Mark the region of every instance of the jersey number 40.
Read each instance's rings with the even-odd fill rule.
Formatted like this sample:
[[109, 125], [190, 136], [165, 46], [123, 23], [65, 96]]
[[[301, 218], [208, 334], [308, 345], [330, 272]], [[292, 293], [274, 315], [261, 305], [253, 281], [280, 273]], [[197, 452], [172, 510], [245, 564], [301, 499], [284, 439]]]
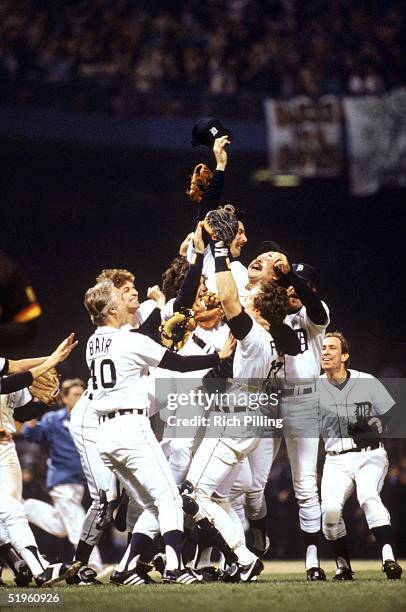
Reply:
[[114, 387], [116, 383], [116, 369], [114, 363], [111, 359], [104, 359], [99, 363], [97, 365], [95, 360], [92, 360], [90, 364], [90, 370], [92, 381], [93, 389], [95, 390], [99, 388], [99, 384], [104, 388], [108, 389]]

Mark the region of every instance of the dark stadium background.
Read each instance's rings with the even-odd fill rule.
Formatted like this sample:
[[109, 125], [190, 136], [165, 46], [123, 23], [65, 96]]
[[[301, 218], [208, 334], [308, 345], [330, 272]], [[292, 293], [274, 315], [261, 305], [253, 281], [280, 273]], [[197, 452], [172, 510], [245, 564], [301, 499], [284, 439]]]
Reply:
[[[205, 159], [213, 165], [209, 151], [202, 148], [193, 150], [186, 141], [184, 151], [104, 148], [49, 144], [29, 141], [3, 142], [0, 155], [0, 181], [2, 248], [17, 260], [34, 287], [44, 311], [38, 338], [30, 351], [43, 353], [49, 351], [57, 340], [73, 329], [78, 335], [80, 346], [62, 369], [65, 375], [86, 375], [83, 359], [86, 340], [92, 329], [82, 304], [84, 293], [103, 267], [126, 267], [136, 273], [136, 285], [143, 300], [148, 286], [160, 282], [161, 273], [177, 253], [177, 248], [187, 233], [193, 229], [195, 210], [185, 193], [194, 164]], [[234, 154], [231, 146], [223, 201], [235, 203], [246, 211], [246, 225], [249, 242], [242, 254], [242, 263], [249, 263], [258, 244], [265, 239], [276, 240], [288, 250], [293, 260], [311, 262], [319, 271], [318, 289], [331, 308], [332, 328], [339, 328], [349, 337], [353, 366], [376, 375], [400, 376], [405, 373], [404, 350], [405, 326], [403, 294], [404, 266], [404, 191], [386, 189], [369, 198], [349, 197], [345, 175], [341, 180], [307, 180], [298, 188], [277, 188], [254, 180], [255, 171], [267, 165], [267, 154]]]

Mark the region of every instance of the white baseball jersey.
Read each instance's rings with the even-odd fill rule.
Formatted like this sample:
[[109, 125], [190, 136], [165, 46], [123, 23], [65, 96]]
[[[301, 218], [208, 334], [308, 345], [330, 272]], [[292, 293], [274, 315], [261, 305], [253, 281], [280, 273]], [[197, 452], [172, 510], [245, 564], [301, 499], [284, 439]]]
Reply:
[[102, 388], [104, 392], [104, 398], [94, 404], [98, 416], [120, 409], [149, 409], [148, 391], [146, 383], [149, 367], [156, 367], [161, 361], [166, 350], [146, 336], [126, 329], [118, 329], [107, 326], [103, 326], [96, 329], [95, 333], [88, 340], [86, 352], [86, 360], [90, 370], [92, 383], [91, 387], [96, 399], [98, 390]]
[[23, 389], [7, 395], [0, 395], [0, 428], [4, 428], [11, 433], [15, 433], [16, 429], [13, 414], [15, 408], [23, 406], [31, 401], [32, 397], [28, 389]]
[[274, 346], [274, 342], [271, 334], [267, 331], [251, 317], [253, 325], [250, 331], [243, 340], [237, 342], [233, 365], [233, 375], [235, 379], [262, 379], [266, 378], [271, 367], [273, 360], [278, 356]]
[[338, 387], [330, 382], [325, 374], [320, 377], [318, 383], [318, 388], [320, 396], [320, 414], [321, 434], [325, 442], [325, 450], [338, 452], [356, 447], [352, 438], [348, 436], [348, 424], [356, 422], [358, 418], [380, 416], [386, 413], [396, 403], [379, 380], [369, 374], [350, 369], [350, 376], [345, 384]]
[[[236, 260], [230, 262], [230, 269], [236, 283], [240, 299], [244, 302], [248, 292], [247, 288], [248, 280], [248, 270], [240, 261]], [[217, 291], [215, 276], [215, 262], [209, 245], [205, 247], [202, 273], [206, 278], [205, 283], [208, 291], [216, 293]], [[194, 253], [192, 241], [189, 245], [187, 253], [187, 259], [190, 264], [192, 262]]]
[[139, 327], [149, 316], [152, 312], [157, 306], [156, 301], [149, 299], [141, 303], [136, 313], [136, 322]]
[[322, 302], [328, 316], [325, 324], [319, 325], [313, 323], [307, 314], [306, 307], [302, 306], [299, 311], [286, 317], [284, 322], [290, 326], [298, 335], [301, 346], [301, 352], [295, 356], [286, 355], [279, 360], [277, 370], [275, 373], [276, 377], [284, 379], [287, 385], [292, 384], [297, 384], [305, 382], [316, 382], [320, 374], [320, 359], [323, 341], [326, 329], [330, 322], [329, 315], [329, 310], [326, 304]]

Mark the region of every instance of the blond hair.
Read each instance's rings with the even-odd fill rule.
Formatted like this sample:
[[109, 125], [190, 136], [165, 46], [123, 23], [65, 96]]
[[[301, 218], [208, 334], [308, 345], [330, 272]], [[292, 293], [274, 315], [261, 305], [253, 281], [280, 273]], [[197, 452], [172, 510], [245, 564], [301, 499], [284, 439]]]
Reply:
[[103, 325], [106, 323], [109, 309], [117, 305], [117, 297], [113, 292], [114, 285], [112, 280], [107, 279], [96, 284], [95, 286], [88, 289], [85, 295], [84, 304], [89, 314], [93, 324], [98, 327]]
[[127, 282], [134, 282], [135, 278], [134, 274], [129, 271], [125, 269], [103, 269], [96, 279], [96, 283], [100, 283], [107, 279], [111, 280], [116, 288], [120, 288]]

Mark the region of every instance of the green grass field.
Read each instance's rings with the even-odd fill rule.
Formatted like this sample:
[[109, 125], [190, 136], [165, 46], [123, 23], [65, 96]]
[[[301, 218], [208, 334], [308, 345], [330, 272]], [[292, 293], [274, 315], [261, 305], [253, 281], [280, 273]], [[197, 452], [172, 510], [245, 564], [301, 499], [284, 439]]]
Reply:
[[[131, 610], [146, 612], [230, 612], [250, 611], [255, 612], [265, 610], [269, 612], [368, 612], [397, 612], [406, 611], [406, 580], [388, 581], [385, 575], [379, 571], [379, 564], [371, 561], [357, 561], [353, 566], [355, 573], [353, 582], [334, 583], [331, 579], [335, 571], [332, 562], [324, 562], [323, 566], [328, 574], [328, 580], [323, 583], [306, 583], [302, 562], [268, 562], [257, 583], [240, 585], [212, 584], [183, 586], [179, 585], [155, 585], [135, 587], [113, 587], [108, 584], [108, 577], [103, 578], [105, 585], [96, 587], [66, 587], [63, 582], [55, 587], [63, 596], [62, 610], [113, 611]], [[50, 608], [38, 607], [16, 606], [25, 610], [44, 610]], [[13, 588], [1, 590], [4, 598], [4, 593], [17, 591]], [[4, 612], [9, 609], [2, 605], [0, 609]], [[12, 584], [5, 575], [6, 581]]]

